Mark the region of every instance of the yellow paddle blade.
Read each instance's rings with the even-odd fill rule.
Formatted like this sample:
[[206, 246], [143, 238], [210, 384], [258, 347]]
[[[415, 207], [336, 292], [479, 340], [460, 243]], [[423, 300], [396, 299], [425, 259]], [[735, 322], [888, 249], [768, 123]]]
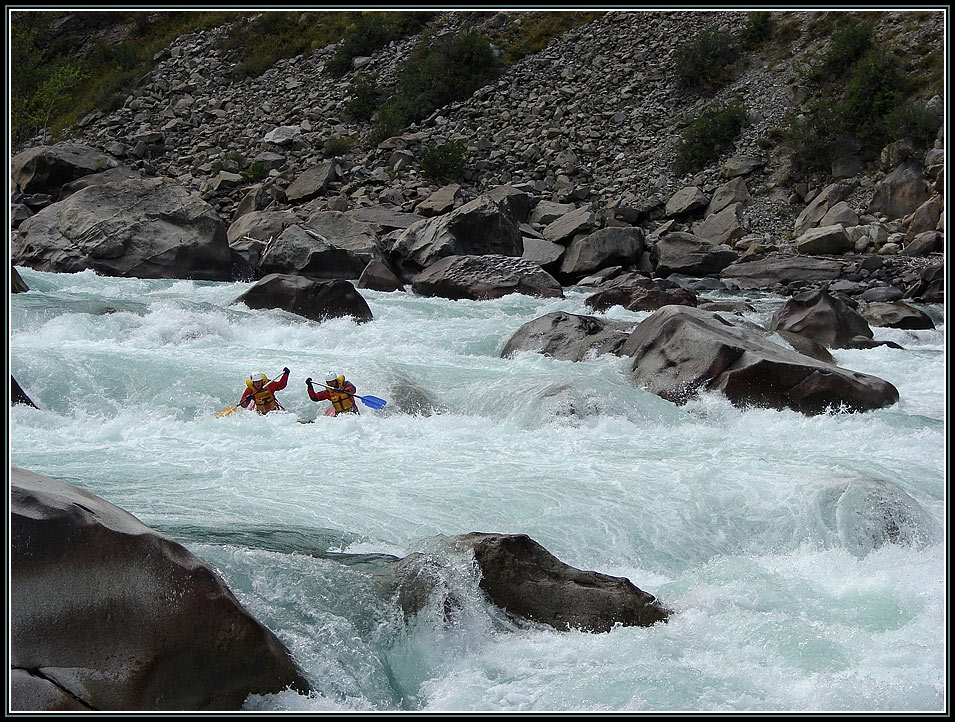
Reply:
[[238, 407], [236, 406], [231, 406], [222, 409], [222, 410], [215, 414], [215, 418], [220, 418], [231, 415], [237, 411]]

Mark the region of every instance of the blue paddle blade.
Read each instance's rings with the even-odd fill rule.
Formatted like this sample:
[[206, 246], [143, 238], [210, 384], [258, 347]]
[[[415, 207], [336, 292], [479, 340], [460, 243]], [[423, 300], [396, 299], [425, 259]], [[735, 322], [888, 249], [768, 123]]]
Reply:
[[384, 407], [387, 402], [380, 398], [373, 396], [360, 396], [358, 397], [365, 405], [374, 409], [380, 409]]

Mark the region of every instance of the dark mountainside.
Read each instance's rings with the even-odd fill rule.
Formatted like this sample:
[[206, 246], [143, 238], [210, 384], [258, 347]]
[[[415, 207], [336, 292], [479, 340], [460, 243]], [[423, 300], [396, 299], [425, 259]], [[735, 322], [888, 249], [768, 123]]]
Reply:
[[[939, 115], [934, 144], [893, 143], [871, 160], [847, 145], [823, 172], [797, 172], [785, 135], [791, 120], [809, 107], [825, 84], [809, 87], [807, 70], [830, 53], [832, 28], [842, 14], [819, 12], [772, 13], [774, 34], [727, 66], [718, 83], [692, 89], [677, 81], [675, 62], [687, 44], [711, 31], [738, 38], [751, 16], [748, 12], [614, 11], [552, 40], [544, 50], [525, 57], [466, 99], [444, 106], [398, 135], [375, 143], [371, 122], [355, 120], [349, 110], [358, 77], [374, 77], [381, 86], [393, 81], [421, 35], [393, 42], [369, 57], [354, 57], [351, 71], [337, 78], [326, 69], [337, 48], [333, 45], [277, 62], [257, 78], [234, 79], [239, 52], [220, 49], [229, 26], [182, 36], [160, 53], [158, 64], [116, 112], [92, 112], [73, 129], [69, 140], [104, 151], [125, 165], [169, 179], [201, 194], [228, 226], [247, 210], [290, 210], [301, 218], [323, 210], [348, 211], [375, 206], [421, 215], [440, 190], [452, 199], [436, 212], [459, 206], [504, 183], [528, 195], [532, 209], [543, 201], [590, 210], [596, 215], [586, 231], [609, 226], [639, 226], [647, 235], [646, 252], [667, 232], [687, 231], [733, 247], [743, 261], [796, 253], [796, 239], [840, 203], [838, 223], [846, 228], [856, 254], [879, 254], [884, 268], [859, 280], [913, 284], [920, 270], [942, 250], [943, 102], [938, 96], [917, 101]], [[708, 107], [743, 106], [746, 120], [726, 151], [694, 172], [676, 173], [678, 152], [689, 131]], [[904, 57], [944, 47], [944, 12], [857, 14], [874, 22], [874, 44]], [[935, 200], [929, 219], [913, 224], [914, 207], [897, 216], [872, 201], [881, 182], [904, 162], [915, 162]], [[432, 39], [469, 30], [487, 34], [520, 24], [521, 12], [446, 12], [427, 26]], [[423, 170], [428, 152], [466, 145], [467, 154], [454, 177], [437, 179]], [[292, 197], [289, 186], [325, 162], [327, 172], [317, 191]], [[732, 192], [733, 214], [707, 226], [701, 222], [720, 208], [714, 196]], [[798, 219], [833, 183], [839, 187], [814, 219]], [[523, 237], [545, 239], [541, 213], [522, 227]], [[930, 242], [905, 252], [919, 233], [935, 232]], [[802, 253], [827, 254], [826, 247], [813, 246]], [[633, 270], [654, 271], [647, 258]], [[36, 146], [50, 141], [39, 136], [25, 145]], [[848, 80], [831, 75], [828, 87]]]

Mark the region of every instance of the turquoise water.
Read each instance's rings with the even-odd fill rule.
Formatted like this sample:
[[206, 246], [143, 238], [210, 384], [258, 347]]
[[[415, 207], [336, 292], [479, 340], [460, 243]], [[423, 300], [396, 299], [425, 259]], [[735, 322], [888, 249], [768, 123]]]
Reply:
[[[512, 296], [479, 303], [362, 290], [376, 320], [359, 326], [347, 318], [317, 323], [286, 313], [231, 305], [250, 284], [122, 279], [18, 270], [32, 291], [10, 297], [10, 371], [40, 408], [10, 409], [9, 462], [94, 492], [183, 544], [216, 568], [245, 606], [283, 640], [316, 690], [308, 697], [290, 693], [249, 698], [246, 709], [272, 711], [902, 711], [941, 711], [946, 705], [945, 331], [940, 307], [929, 308], [939, 328], [929, 331], [873, 330], [905, 349], [835, 350], [838, 365], [884, 378], [900, 390], [899, 404], [869, 414], [806, 416], [789, 411], [741, 410], [712, 394], [680, 408], [628, 383], [626, 360], [608, 356], [574, 364], [527, 352], [502, 360], [499, 352], [519, 325], [555, 310], [588, 315], [585, 289], [569, 289], [565, 300]], [[445, 537], [472, 531], [528, 534], [568, 565], [628, 578], [676, 612], [667, 624], [592, 634], [516, 624], [485, 601], [472, 564], [447, 550]], [[440, 595], [416, 618], [405, 621], [393, 601], [378, 594], [372, 572], [386, 555], [402, 556], [424, 550], [445, 559], [444, 586], [466, 602], [451, 624], [445, 620]], [[306, 396], [305, 377], [323, 378], [327, 370], [345, 374], [361, 393], [389, 400], [380, 412], [363, 406], [361, 416], [330, 418]], [[289, 413], [214, 415], [238, 401], [250, 373], [277, 374], [290, 367], [290, 385], [277, 396]], [[764, 324], [784, 298], [751, 295], [752, 320]], [[615, 308], [607, 316], [636, 323], [648, 315]]]

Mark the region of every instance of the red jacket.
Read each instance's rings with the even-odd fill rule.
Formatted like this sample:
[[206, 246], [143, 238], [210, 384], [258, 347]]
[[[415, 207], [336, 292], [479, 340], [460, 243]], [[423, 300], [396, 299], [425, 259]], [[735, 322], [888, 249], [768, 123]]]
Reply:
[[287, 384], [289, 374], [283, 373], [281, 378], [265, 384], [258, 391], [247, 381], [247, 387], [239, 403], [244, 408], [248, 408], [251, 402], [255, 402], [255, 410], [262, 414], [265, 414], [272, 410], [286, 410], [279, 403], [275, 397], [274, 392], [285, 388]]
[[326, 414], [334, 416], [340, 413], [359, 413], [358, 408], [353, 395], [356, 393], [356, 387], [350, 382], [346, 380], [342, 385], [341, 390], [328, 387], [321, 391], [317, 392], [310, 386], [308, 388], [309, 397], [314, 401], [319, 401], [328, 400], [332, 402], [332, 406]]

